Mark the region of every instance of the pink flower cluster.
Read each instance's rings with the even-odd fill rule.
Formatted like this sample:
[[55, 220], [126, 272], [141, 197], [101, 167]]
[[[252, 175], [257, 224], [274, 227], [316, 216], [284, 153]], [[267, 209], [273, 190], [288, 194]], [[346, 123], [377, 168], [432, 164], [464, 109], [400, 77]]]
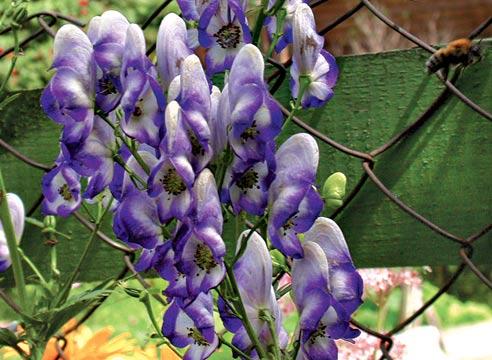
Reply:
[[363, 279], [365, 288], [365, 293], [371, 292], [377, 295], [383, 294], [387, 294], [396, 287], [401, 285], [414, 286], [419, 286], [422, 281], [420, 275], [417, 271], [409, 269], [398, 269], [400, 270], [385, 268], [375, 268], [373, 269], [363, 269], [359, 271]]
[[[377, 338], [366, 333], [362, 332], [355, 343], [340, 340], [336, 341], [339, 349], [338, 358], [342, 360], [350, 359], [351, 360], [371, 360], [378, 357], [380, 355], [380, 340]], [[402, 359], [405, 353], [405, 346], [402, 342], [395, 341], [391, 350], [390, 354], [394, 360]], [[379, 355], [375, 356], [375, 354]]]

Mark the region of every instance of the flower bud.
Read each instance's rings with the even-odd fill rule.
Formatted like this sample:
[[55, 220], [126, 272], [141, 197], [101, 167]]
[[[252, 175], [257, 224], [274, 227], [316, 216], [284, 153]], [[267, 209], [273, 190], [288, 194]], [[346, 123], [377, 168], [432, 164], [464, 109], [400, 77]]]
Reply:
[[322, 193], [325, 203], [327, 210], [334, 210], [342, 205], [346, 190], [346, 184], [347, 180], [345, 175], [341, 172], [337, 172], [329, 176], [326, 180], [323, 187]]
[[43, 223], [46, 229], [52, 230], [56, 229], [56, 217], [51, 215], [44, 217]]
[[25, 7], [20, 7], [22, 8], [18, 8], [13, 17], [13, 20], [16, 24], [21, 25], [25, 20], [28, 14], [28, 13]]

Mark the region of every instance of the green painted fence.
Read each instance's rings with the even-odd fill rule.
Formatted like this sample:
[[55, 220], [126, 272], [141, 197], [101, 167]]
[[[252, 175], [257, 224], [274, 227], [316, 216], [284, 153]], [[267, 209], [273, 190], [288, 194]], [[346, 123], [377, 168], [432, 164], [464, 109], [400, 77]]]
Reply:
[[[492, 164], [492, 124], [477, 114], [453, 97], [427, 122], [407, 139], [392, 148], [377, 159], [374, 170], [386, 186], [408, 205], [443, 228], [463, 237], [473, 234], [492, 221], [492, 193], [491, 186]], [[417, 118], [432, 102], [444, 88], [436, 78], [425, 73], [424, 64], [428, 54], [418, 49], [409, 50], [338, 58], [341, 74], [334, 98], [324, 109], [303, 112], [299, 116], [309, 124], [341, 143], [358, 150], [369, 151], [381, 145]], [[365, 267], [452, 264], [459, 262], [457, 245], [438, 235], [391, 203], [380, 190], [368, 180], [358, 195], [337, 219], [345, 234], [357, 266]], [[58, 153], [59, 128], [43, 115], [39, 105], [40, 90], [25, 91], [0, 114], [0, 137], [39, 162], [51, 163]], [[486, 109], [492, 110], [492, 42], [483, 41], [485, 59], [466, 70], [457, 85], [467, 96]], [[19, 193], [28, 208], [39, 195], [42, 172], [24, 164], [3, 151], [0, 155], [0, 163], [9, 191]], [[342, 171], [348, 176], [349, 192], [363, 173], [361, 161], [350, 157], [320, 142], [321, 155], [319, 176], [320, 184], [331, 172]], [[101, 279], [117, 274], [122, 266], [122, 255], [101, 242], [94, 247], [89, 261], [81, 276], [82, 280]], [[71, 269], [88, 236], [88, 232], [74, 220], [59, 220], [60, 230], [72, 233], [72, 240], [60, 239], [59, 253], [61, 269]], [[37, 230], [28, 225], [21, 245], [25, 251], [37, 263], [48, 265], [48, 252]], [[492, 233], [476, 242], [474, 260], [478, 263], [491, 263]], [[276, 95], [287, 103], [288, 90], [286, 84]], [[288, 132], [300, 131], [292, 123]], [[110, 233], [109, 222], [105, 230]]]

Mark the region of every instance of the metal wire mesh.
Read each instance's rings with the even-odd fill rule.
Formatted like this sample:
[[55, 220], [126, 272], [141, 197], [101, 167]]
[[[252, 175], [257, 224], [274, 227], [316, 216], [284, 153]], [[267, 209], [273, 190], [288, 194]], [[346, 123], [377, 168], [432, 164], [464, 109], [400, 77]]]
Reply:
[[[352, 319], [352, 324], [368, 334], [380, 339], [381, 359], [392, 360], [391, 351], [393, 344], [393, 336], [405, 328], [421, 315], [445, 293], [446, 293], [467, 267], [487, 286], [492, 290], [492, 282], [477, 268], [472, 259], [475, 242], [492, 230], [492, 223], [466, 238], [451, 233], [420, 214], [391, 192], [378, 177], [373, 170], [379, 156], [395, 145], [403, 141], [426, 122], [453, 96], [457, 98], [487, 120], [492, 121], [492, 114], [472, 101], [458, 89], [454, 85], [462, 73], [458, 70], [449, 81], [440, 73], [435, 74], [446, 87], [419, 117], [380, 147], [368, 152], [359, 151], [339, 143], [312, 127], [296, 116], [292, 118], [294, 123], [308, 133], [337, 150], [360, 160], [364, 172], [355, 187], [347, 197], [343, 205], [330, 216], [335, 219], [347, 205], [355, 198], [369, 178], [385, 196], [411, 217], [417, 220], [448, 241], [456, 243], [458, 252], [462, 262], [443, 286], [416, 311], [410, 316], [386, 333], [377, 332]], [[321, 29], [319, 33], [324, 35], [357, 13], [365, 7], [387, 26], [432, 55], [436, 49], [396, 24], [368, 0], [361, 0], [357, 5]], [[53, 12], [40, 12], [28, 16], [23, 22], [37, 21], [39, 28], [19, 43], [22, 49], [45, 34], [54, 36], [53, 27], [61, 21], [66, 21], [82, 27], [86, 25], [73, 17]], [[117, 279], [122, 279], [128, 271], [132, 272], [145, 288], [151, 287], [136, 271], [133, 265], [135, 250], [113, 240], [101, 231], [97, 231], [96, 235], [110, 246], [123, 253], [125, 266]], [[268, 77], [267, 82], [272, 84], [270, 90], [274, 94], [286, 78], [287, 67], [291, 65], [291, 61], [280, 63], [273, 59], [267, 59], [277, 70]], [[48, 172], [53, 166], [41, 164], [21, 153], [0, 138], [0, 147], [28, 165]], [[63, 351], [66, 345], [65, 336], [89, 318], [106, 298], [103, 298], [98, 304], [87, 311], [77, 324], [60, 335], [57, 343], [58, 359], [65, 359]], [[143, 29], [149, 26], [173, 0], [165, 0], [142, 24]], [[469, 34], [470, 39], [475, 38], [492, 24], [491, 16]], [[90, 230], [94, 230], [94, 225], [77, 211], [74, 216], [83, 225]], [[28, 212], [29, 216], [37, 209], [43, 199], [41, 195]], [[0, 296], [15, 308], [15, 303], [1, 290]], [[328, 1], [326, 0], [311, 1], [310, 6], [314, 8]], [[0, 59], [14, 51], [13, 47], [3, 51], [0, 55]], [[154, 292], [153, 296], [162, 304], [166, 304], [166, 300]], [[279, 103], [283, 113], [289, 117], [290, 111]], [[154, 42], [147, 51], [149, 55], [156, 47]], [[1, 36], [13, 29], [6, 28], [0, 32]]]

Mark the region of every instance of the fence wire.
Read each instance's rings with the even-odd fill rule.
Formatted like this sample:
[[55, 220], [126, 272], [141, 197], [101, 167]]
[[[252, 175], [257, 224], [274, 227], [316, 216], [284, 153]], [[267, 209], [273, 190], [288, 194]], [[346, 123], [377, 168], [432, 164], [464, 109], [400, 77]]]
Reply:
[[[359, 151], [339, 143], [312, 127], [295, 115], [292, 119], [296, 125], [322, 142], [347, 155], [361, 160], [363, 174], [343, 204], [331, 214], [331, 218], [336, 218], [343, 210], [358, 194], [368, 179], [392, 202], [411, 217], [419, 221], [447, 241], [451, 241], [457, 244], [457, 250], [462, 262], [442, 287], [415, 312], [388, 332], [382, 333], [374, 330], [352, 319], [351, 323], [366, 333], [380, 340], [381, 360], [394, 360], [390, 353], [393, 345], [393, 336], [405, 328], [421, 315], [454, 285], [467, 267], [487, 286], [492, 290], [492, 281], [483, 274], [473, 262], [473, 244], [492, 230], [492, 223], [466, 238], [456, 235], [441, 227], [419, 213], [396, 196], [378, 177], [373, 170], [379, 156], [398, 143], [403, 141], [431, 118], [452, 96], [456, 96], [462, 102], [487, 120], [492, 121], [492, 114], [473, 102], [454, 85], [462, 73], [458, 67], [451, 79], [447, 79], [439, 72], [435, 74], [445, 87], [428, 108], [420, 116], [381, 146], [369, 152]], [[324, 35], [365, 8], [387, 26], [422, 49], [432, 54], [436, 49], [398, 25], [385, 15], [368, 0], [363, 0], [338, 18], [323, 27], [319, 33]], [[38, 28], [27, 37], [19, 42], [22, 49], [37, 39], [45, 35], [54, 36], [56, 32], [53, 27], [63, 21], [83, 27], [84, 23], [73, 17], [54, 12], [43, 11], [28, 16], [22, 24], [37, 21]], [[109, 246], [123, 253], [124, 267], [116, 279], [122, 279], [130, 271], [145, 288], [151, 287], [146, 281], [134, 268], [135, 250], [114, 240], [100, 230], [95, 234]], [[287, 78], [287, 69], [291, 64], [291, 60], [281, 63], [271, 58], [267, 61], [276, 68], [275, 72], [266, 79], [271, 84], [270, 91], [273, 95]], [[56, 346], [58, 353], [57, 359], [65, 359], [64, 350], [67, 343], [65, 336], [87, 320], [107, 298], [105, 297], [97, 304], [87, 311], [75, 325], [58, 336]], [[0, 138], [0, 147], [28, 165], [48, 172], [53, 166], [41, 164], [18, 151]], [[143, 30], [150, 25], [173, 0], [165, 0], [142, 24]], [[477, 37], [492, 24], [492, 16], [488, 18], [470, 33], [468, 38], [473, 39]], [[94, 230], [94, 225], [82, 214], [75, 212], [74, 217], [89, 230]], [[0, 297], [8, 303], [14, 310], [19, 307], [4, 291], [0, 290]], [[28, 215], [34, 213], [44, 199], [41, 194], [28, 211]], [[309, 4], [313, 9], [329, 0], [314, 0]], [[155, 299], [164, 305], [168, 303], [161, 295], [153, 293]], [[13, 52], [14, 46], [0, 53], [0, 59]], [[290, 111], [278, 102], [283, 114], [289, 117]], [[147, 49], [147, 54], [151, 54], [155, 49], [155, 42]], [[0, 35], [10, 32], [13, 28], [9, 27], [0, 31]]]

